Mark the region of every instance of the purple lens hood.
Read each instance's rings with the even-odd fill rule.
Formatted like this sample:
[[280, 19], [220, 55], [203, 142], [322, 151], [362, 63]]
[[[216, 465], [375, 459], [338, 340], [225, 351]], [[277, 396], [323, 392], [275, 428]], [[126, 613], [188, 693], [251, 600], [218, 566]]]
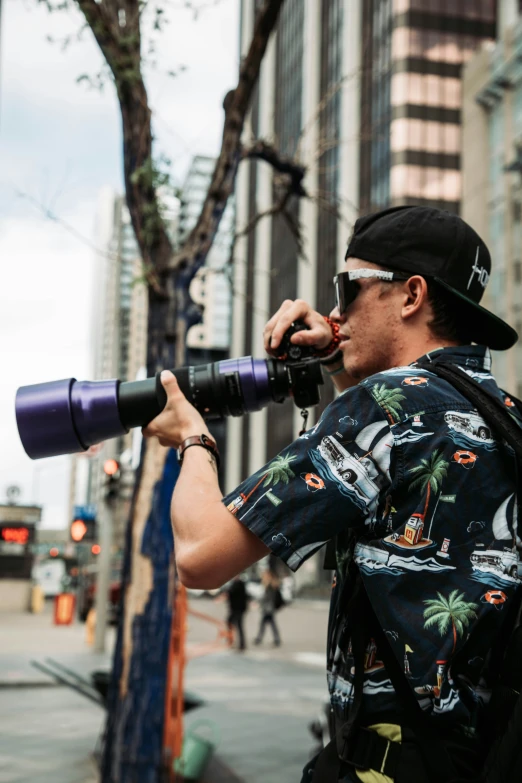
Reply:
[[245, 412], [253, 412], [261, 410], [264, 407], [272, 400], [270, 389], [267, 365], [266, 360], [260, 359], [255, 359], [249, 355], [241, 358], [224, 360], [219, 363], [219, 370], [221, 374], [226, 374], [232, 372], [237, 372], [239, 376], [243, 397]]
[[73, 378], [21, 387], [17, 390], [15, 406], [17, 425], [23, 447], [30, 458], [35, 459], [85, 451], [89, 446], [109, 438], [123, 434], [127, 431], [120, 422], [118, 407], [118, 381], [112, 380], [93, 382], [78, 382]]

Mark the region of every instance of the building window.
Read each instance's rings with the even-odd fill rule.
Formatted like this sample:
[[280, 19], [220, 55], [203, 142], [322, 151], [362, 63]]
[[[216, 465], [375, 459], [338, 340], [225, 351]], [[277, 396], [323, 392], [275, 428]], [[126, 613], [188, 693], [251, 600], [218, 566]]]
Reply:
[[391, 89], [391, 103], [395, 106], [410, 104], [432, 106], [443, 106], [450, 109], [459, 109], [461, 105], [461, 83], [459, 79], [448, 77], [443, 77], [432, 74], [404, 73], [397, 73], [392, 76]]
[[420, 198], [437, 201], [458, 201], [461, 194], [461, 172], [455, 170], [409, 165], [397, 165], [392, 168], [391, 175], [391, 194], [393, 199], [402, 199], [407, 197]]
[[460, 150], [460, 126], [452, 123], [445, 123], [408, 118], [401, 118], [393, 121], [391, 125], [391, 151], [416, 150], [437, 153], [459, 154]]

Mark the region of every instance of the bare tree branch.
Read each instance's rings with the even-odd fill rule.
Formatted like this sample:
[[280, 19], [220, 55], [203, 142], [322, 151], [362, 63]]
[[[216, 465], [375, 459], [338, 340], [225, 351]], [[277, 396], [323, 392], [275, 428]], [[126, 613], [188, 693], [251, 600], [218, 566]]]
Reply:
[[307, 171], [306, 167], [296, 162], [296, 160], [281, 155], [274, 146], [263, 140], [258, 140], [249, 147], [242, 150], [242, 158], [247, 158], [263, 160], [268, 163], [277, 171], [281, 174], [288, 175], [289, 183], [289, 191], [293, 194], [299, 197], [306, 197], [307, 193], [302, 183]]
[[127, 203], [136, 238], [142, 257], [151, 292], [149, 297], [162, 299], [168, 296], [160, 277], [172, 254], [172, 248], [159, 207], [154, 179], [154, 167], [152, 156], [151, 112], [141, 70], [141, 42], [139, 4], [138, 0], [120, 0], [119, 4], [106, 0], [98, 3], [94, 0], [76, 0], [98, 44], [113, 75], [122, 117], [124, 177]]

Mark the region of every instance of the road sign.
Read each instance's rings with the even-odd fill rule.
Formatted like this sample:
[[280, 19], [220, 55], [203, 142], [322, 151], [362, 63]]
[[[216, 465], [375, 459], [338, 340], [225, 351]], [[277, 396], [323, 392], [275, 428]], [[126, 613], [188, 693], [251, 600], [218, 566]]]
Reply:
[[94, 521], [96, 518], [96, 504], [86, 504], [84, 505], [74, 505], [73, 515], [74, 519], [79, 519], [85, 521]]

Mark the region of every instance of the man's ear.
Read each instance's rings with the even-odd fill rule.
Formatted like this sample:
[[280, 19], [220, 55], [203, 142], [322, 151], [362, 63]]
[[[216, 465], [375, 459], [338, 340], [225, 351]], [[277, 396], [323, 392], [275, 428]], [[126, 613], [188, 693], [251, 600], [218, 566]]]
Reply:
[[417, 315], [420, 311], [428, 302], [428, 287], [425, 278], [419, 275], [414, 275], [407, 280], [403, 285], [403, 294], [404, 292], [403, 306], [401, 312], [402, 319], [407, 319]]

